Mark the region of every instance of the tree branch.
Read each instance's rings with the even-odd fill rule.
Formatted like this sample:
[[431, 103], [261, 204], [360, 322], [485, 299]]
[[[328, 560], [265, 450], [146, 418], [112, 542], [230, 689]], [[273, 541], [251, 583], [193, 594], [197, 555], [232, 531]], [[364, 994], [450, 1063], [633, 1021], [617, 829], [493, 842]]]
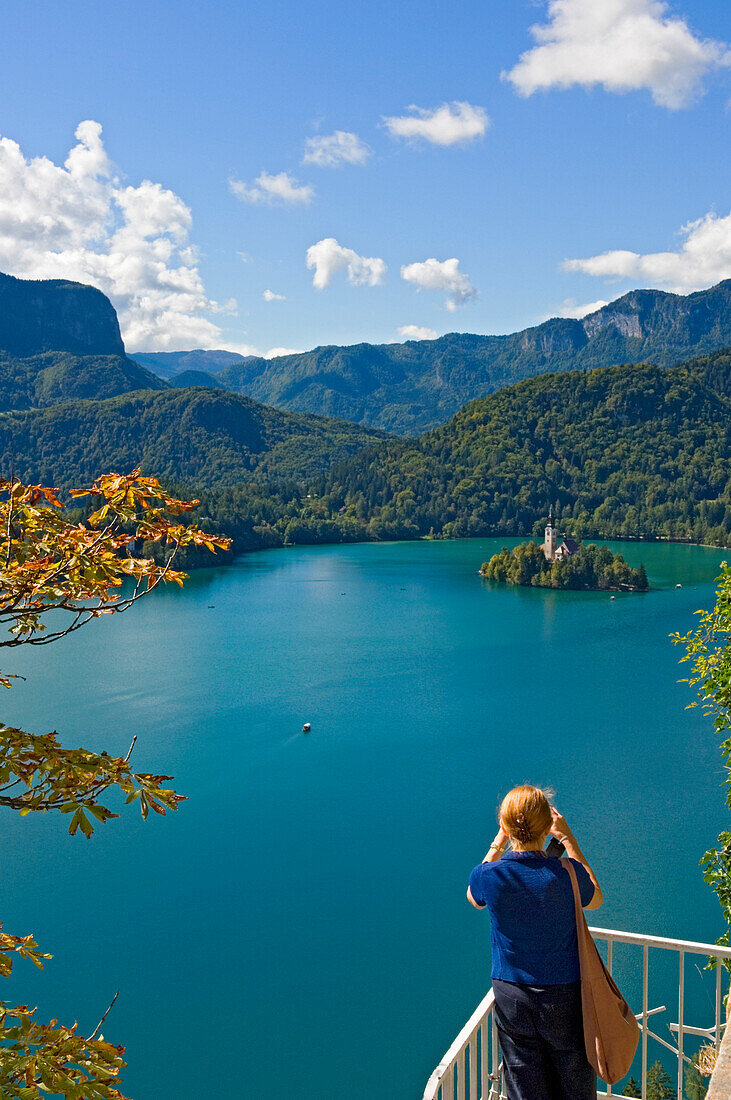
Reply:
[[88, 1038], [88, 1042], [94, 1039], [100, 1030], [104, 1022], [111, 1011], [119, 995], [119, 991], [117, 991], [114, 996], [109, 1006], [100, 1020], [97, 1026]]

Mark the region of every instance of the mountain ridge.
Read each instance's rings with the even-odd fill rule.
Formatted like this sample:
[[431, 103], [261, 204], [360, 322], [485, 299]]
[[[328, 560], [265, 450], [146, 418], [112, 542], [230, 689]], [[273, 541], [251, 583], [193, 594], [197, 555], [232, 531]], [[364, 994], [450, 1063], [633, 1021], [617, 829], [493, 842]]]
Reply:
[[[445, 422], [469, 401], [536, 374], [649, 361], [668, 367], [731, 344], [731, 279], [685, 296], [657, 290], [633, 290], [581, 319], [553, 318], [515, 333], [496, 335], [450, 333], [433, 340], [386, 344], [323, 345], [306, 352], [272, 358], [242, 357], [210, 375], [227, 388], [278, 408], [341, 418], [401, 435], [415, 435]], [[195, 352], [181, 353], [189, 369], [208, 369]], [[155, 370], [155, 353], [144, 356], [145, 365]]]
[[165, 380], [175, 377], [180, 373], [192, 370], [201, 373], [213, 374], [229, 365], [233, 365], [250, 357], [219, 349], [193, 349], [188, 351], [168, 352], [138, 352], [131, 356], [134, 360]]
[[24, 280], [0, 273], [0, 410], [23, 409], [48, 406], [64, 400], [104, 398], [140, 389], [163, 389], [167, 385], [159, 377], [126, 356], [116, 312], [108, 298], [94, 287], [66, 280]]

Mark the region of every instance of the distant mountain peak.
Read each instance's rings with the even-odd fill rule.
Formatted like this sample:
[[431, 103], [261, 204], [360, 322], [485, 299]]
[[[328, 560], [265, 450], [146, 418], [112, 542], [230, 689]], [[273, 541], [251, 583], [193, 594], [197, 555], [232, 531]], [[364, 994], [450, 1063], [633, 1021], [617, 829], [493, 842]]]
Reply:
[[248, 361], [257, 357], [239, 355], [239, 353], [218, 349], [193, 349], [185, 351], [147, 352], [133, 353], [131, 357], [136, 361], [162, 378], [169, 379], [184, 372], [192, 371], [213, 374], [228, 366]]

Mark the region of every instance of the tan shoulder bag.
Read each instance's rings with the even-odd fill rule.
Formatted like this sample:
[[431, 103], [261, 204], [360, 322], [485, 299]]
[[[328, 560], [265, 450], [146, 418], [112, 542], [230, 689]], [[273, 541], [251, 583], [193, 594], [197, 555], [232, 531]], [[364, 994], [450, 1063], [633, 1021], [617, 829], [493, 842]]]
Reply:
[[639, 1029], [634, 1015], [603, 963], [588, 927], [582, 905], [575, 870], [568, 858], [563, 858], [562, 862], [569, 873], [574, 896], [580, 971], [584, 1033], [587, 1058], [599, 1077], [608, 1084], [614, 1084], [628, 1073], [638, 1045]]

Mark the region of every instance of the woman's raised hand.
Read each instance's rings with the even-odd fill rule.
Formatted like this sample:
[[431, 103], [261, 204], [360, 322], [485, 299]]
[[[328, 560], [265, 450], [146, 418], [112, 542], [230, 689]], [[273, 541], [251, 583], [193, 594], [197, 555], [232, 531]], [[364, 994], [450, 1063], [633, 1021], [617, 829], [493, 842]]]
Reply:
[[571, 831], [565, 819], [556, 808], [551, 806], [552, 822], [550, 834], [558, 838], [562, 838], [568, 835], [571, 835]]

